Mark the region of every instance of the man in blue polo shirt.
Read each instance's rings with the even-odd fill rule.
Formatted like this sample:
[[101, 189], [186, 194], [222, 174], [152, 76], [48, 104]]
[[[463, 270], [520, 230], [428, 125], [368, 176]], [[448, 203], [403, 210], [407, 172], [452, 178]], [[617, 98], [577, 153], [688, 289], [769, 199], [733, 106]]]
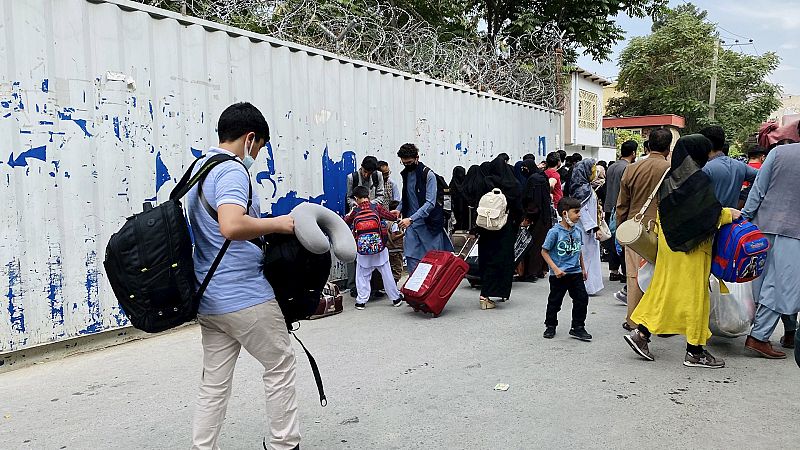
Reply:
[[261, 249], [249, 240], [273, 233], [294, 234], [294, 223], [292, 217], [260, 218], [260, 205], [258, 197], [254, 195], [249, 203], [250, 177], [248, 171], [260, 150], [269, 140], [268, 124], [259, 110], [249, 103], [236, 103], [222, 112], [218, 124], [219, 146], [210, 148], [206, 157], [218, 154], [228, 154], [241, 160], [223, 162], [211, 170], [202, 185], [203, 194], [208, 204], [218, 215], [216, 221], [200, 202], [196, 185], [188, 196], [189, 219], [195, 240], [194, 263], [197, 280], [203, 280], [226, 238], [232, 241], [213, 276], [200, 302], [198, 318], [202, 336], [203, 354], [202, 379], [194, 415], [192, 449], [219, 449], [218, 441], [231, 391], [234, 368], [242, 347], [263, 365], [268, 422], [270, 430], [269, 448], [286, 450], [299, 448], [300, 437], [295, 386], [295, 357], [283, 316], [272, 289], [260, 270]]
[[738, 208], [742, 186], [745, 181], [752, 183], [757, 175], [757, 171], [743, 162], [728, 157], [728, 151], [725, 145], [725, 133], [721, 126], [709, 126], [699, 132], [712, 142], [713, 148], [709, 155], [709, 161], [702, 169], [710, 178], [717, 198], [723, 207]]

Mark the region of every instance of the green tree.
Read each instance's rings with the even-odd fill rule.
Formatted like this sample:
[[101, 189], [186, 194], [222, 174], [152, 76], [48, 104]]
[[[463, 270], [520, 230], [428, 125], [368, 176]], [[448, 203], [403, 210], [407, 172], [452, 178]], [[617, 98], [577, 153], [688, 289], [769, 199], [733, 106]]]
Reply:
[[486, 37], [489, 43], [497, 43], [507, 37], [516, 37], [531, 33], [535, 36], [549, 25], [556, 25], [562, 33], [567, 46], [567, 56], [574, 60], [578, 50], [582, 48], [584, 53], [599, 61], [608, 59], [614, 44], [624, 38], [624, 31], [615, 21], [616, 16], [623, 13], [633, 17], [658, 16], [666, 6], [667, 0], [475, 0], [471, 0], [472, 14], [478, 14], [486, 23], [487, 28]]
[[716, 72], [718, 78], [715, 108], [715, 122], [720, 124], [734, 142], [742, 143], [779, 104], [780, 87], [767, 81], [766, 77], [778, 67], [779, 57], [771, 52], [759, 56], [747, 55], [720, 47], [717, 67], [712, 63], [716, 41], [715, 25], [704, 20], [706, 13], [691, 5], [683, 5], [666, 14], [654, 23], [653, 32], [650, 36], [634, 38], [621, 54], [619, 59], [620, 71], [617, 88], [626, 95], [609, 101], [610, 114], [628, 116], [658, 114], [677, 114], [686, 118], [685, 134], [695, 132], [712, 122], [708, 119], [711, 76]]

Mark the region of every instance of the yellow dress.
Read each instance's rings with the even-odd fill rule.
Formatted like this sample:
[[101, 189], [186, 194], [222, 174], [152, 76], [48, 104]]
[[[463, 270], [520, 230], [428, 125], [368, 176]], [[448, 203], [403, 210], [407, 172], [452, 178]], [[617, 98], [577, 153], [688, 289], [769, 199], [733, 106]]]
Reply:
[[[645, 326], [652, 334], [680, 334], [685, 336], [688, 343], [692, 345], [705, 345], [711, 334], [709, 327], [710, 302], [709, 297], [709, 280], [713, 240], [706, 241], [689, 253], [671, 251], [660, 229], [660, 218], [657, 218], [658, 244], [658, 255], [652, 280], [646, 292], [631, 317], [634, 322]], [[723, 207], [718, 227], [732, 222], [731, 210]]]

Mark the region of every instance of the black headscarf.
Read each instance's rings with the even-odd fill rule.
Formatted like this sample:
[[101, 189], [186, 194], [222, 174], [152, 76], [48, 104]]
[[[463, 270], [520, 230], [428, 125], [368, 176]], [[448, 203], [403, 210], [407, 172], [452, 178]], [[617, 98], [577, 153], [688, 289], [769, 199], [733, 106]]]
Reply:
[[712, 149], [712, 143], [700, 133], [682, 137], [677, 141], [672, 155], [671, 168], [659, 191], [659, 211], [661, 227], [668, 245], [674, 251], [689, 252], [704, 242], [712, 238], [716, 233], [722, 206], [716, 198], [710, 178], [701, 170], [708, 160], [708, 154]]
[[449, 186], [451, 194], [454, 192], [460, 192], [466, 176], [466, 169], [461, 166], [456, 166], [453, 170], [451, 180]]
[[470, 205], [476, 207], [481, 197], [495, 188], [500, 189], [506, 198], [510, 212], [514, 215], [518, 215], [521, 210], [521, 188], [519, 182], [514, 174], [512, 167], [508, 165], [502, 156], [499, 156], [492, 161], [483, 162], [480, 166], [472, 166], [467, 174], [463, 188], [463, 193]]
[[522, 172], [524, 176], [527, 171], [527, 176], [522, 193], [522, 203], [523, 213], [527, 215], [529, 219], [535, 223], [540, 222], [547, 226], [551, 225], [550, 205], [551, 201], [549, 179], [539, 167], [531, 160], [523, 161]]

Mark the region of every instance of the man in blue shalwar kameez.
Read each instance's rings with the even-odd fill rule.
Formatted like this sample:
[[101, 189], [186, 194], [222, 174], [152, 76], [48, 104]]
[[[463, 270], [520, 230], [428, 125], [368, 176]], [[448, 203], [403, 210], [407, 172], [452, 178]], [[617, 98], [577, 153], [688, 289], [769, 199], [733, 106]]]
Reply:
[[419, 161], [419, 149], [413, 144], [406, 143], [399, 148], [398, 155], [405, 169], [401, 173], [403, 181], [402, 197], [399, 209], [403, 218], [400, 223], [401, 227], [406, 229], [404, 244], [404, 252], [406, 260], [408, 273], [412, 274], [420, 261], [428, 251], [433, 250], [453, 251], [453, 246], [445, 232], [443, 204], [437, 201], [437, 179], [435, 173]]

